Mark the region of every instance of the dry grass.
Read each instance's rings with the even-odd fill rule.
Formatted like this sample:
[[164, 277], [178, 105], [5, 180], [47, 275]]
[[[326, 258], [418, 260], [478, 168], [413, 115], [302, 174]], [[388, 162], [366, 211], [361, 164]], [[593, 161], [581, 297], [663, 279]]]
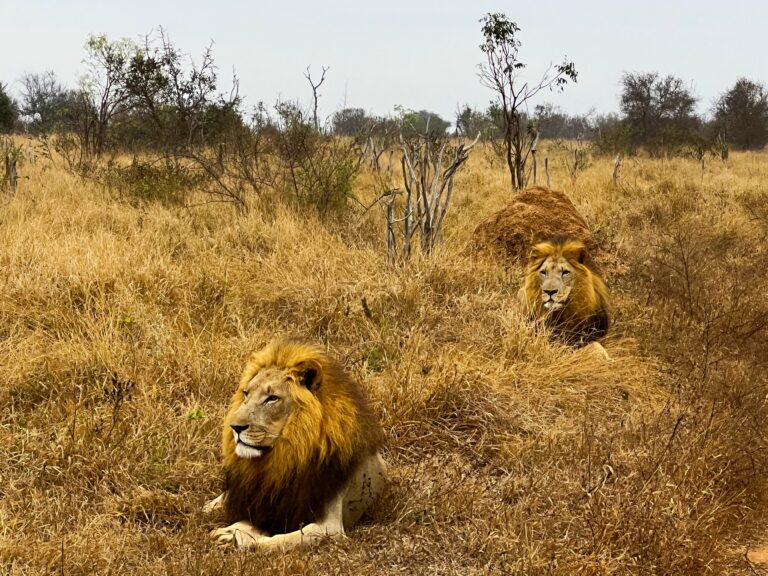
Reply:
[[[552, 186], [568, 190], [603, 245], [625, 264], [607, 275], [617, 303], [616, 331], [606, 346], [612, 359], [553, 345], [527, 325], [514, 304], [521, 273], [503, 262], [465, 253], [474, 225], [510, 199], [502, 165], [489, 165], [478, 152], [457, 180], [457, 198], [446, 227], [446, 246], [430, 259], [395, 268], [385, 263], [382, 215], [374, 210], [329, 223], [267, 202], [241, 217], [219, 204], [188, 209], [150, 204], [132, 206], [41, 161], [23, 166], [20, 192], [0, 209], [0, 574], [260, 574], [266, 572], [340, 574], [736, 574], [748, 569], [740, 555], [760, 534], [753, 531], [765, 511], [766, 410], [766, 221], [759, 218], [768, 186], [768, 154], [734, 154], [728, 164], [711, 163], [702, 177], [695, 161], [626, 161], [621, 188], [610, 185], [610, 160], [598, 159], [571, 185], [555, 160]], [[392, 483], [388, 495], [347, 540], [281, 556], [217, 550], [206, 535], [218, 522], [201, 514], [202, 504], [219, 492], [219, 426], [246, 354], [278, 333], [294, 333], [325, 344], [367, 388], [386, 430]], [[356, 184], [360, 197], [373, 197], [373, 178], [365, 175]]]

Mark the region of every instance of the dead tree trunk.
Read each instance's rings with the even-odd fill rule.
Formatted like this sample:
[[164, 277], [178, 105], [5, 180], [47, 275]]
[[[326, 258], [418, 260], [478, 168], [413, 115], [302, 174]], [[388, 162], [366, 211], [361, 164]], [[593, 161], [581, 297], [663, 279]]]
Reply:
[[386, 238], [387, 250], [387, 256], [390, 263], [394, 262], [396, 251], [396, 240], [394, 226], [394, 212], [395, 194], [392, 192], [386, 206], [387, 230]]
[[312, 78], [309, 65], [304, 76], [310, 84], [313, 95], [313, 122], [315, 130], [319, 132], [318, 107], [318, 101], [319, 97], [318, 90], [323, 83], [324, 82], [326, 73], [329, 69], [329, 67], [322, 67], [322, 72], [321, 77], [317, 83], [314, 82]]
[[612, 174], [612, 179], [615, 185], [617, 186], [620, 175], [620, 171], [622, 160], [622, 156], [620, 152], [615, 156]]
[[5, 157], [5, 170], [4, 185], [9, 191], [14, 192], [16, 191], [18, 181], [17, 168], [17, 158], [9, 151], [7, 151]]
[[403, 230], [403, 256], [406, 260], [410, 259], [412, 239], [414, 230], [412, 223], [413, 206], [412, 199], [412, 189], [410, 185], [412, 181], [405, 177], [406, 167], [406, 161], [404, 156], [402, 161], [404, 184], [405, 182], [405, 203], [403, 221], [404, 225]]
[[726, 161], [729, 156], [729, 150], [727, 142], [725, 137], [722, 133], [718, 133], [718, 135], [715, 141], [715, 148], [719, 151], [720, 157], [722, 161]]

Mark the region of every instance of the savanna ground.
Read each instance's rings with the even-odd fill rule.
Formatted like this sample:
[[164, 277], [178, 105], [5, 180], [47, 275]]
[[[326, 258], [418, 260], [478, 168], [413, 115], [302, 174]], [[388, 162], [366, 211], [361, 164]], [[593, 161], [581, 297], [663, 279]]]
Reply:
[[[244, 216], [219, 203], [190, 208], [129, 200], [98, 184], [82, 180], [43, 159], [22, 165], [19, 193], [2, 197], [0, 220], [0, 574], [368, 574], [740, 574], [760, 571], [744, 554], [766, 538], [768, 262], [768, 153], [733, 153], [727, 162], [708, 160], [703, 173], [695, 160], [625, 159], [619, 187], [611, 183], [611, 159], [595, 157], [573, 183], [551, 151], [552, 186], [566, 191], [618, 263], [604, 270], [615, 301], [615, 329], [606, 344], [611, 360], [552, 344], [523, 320], [514, 302], [521, 271], [502, 259], [470, 250], [473, 227], [511, 199], [505, 168], [478, 148], [459, 175], [441, 251], [401, 266], [386, 264], [382, 211], [351, 208], [343, 217], [321, 219], [266, 197]], [[219, 441], [222, 416], [247, 354], [278, 334], [295, 334], [324, 344], [366, 388], [387, 433], [391, 484], [386, 496], [348, 539], [282, 555], [217, 549], [207, 535], [222, 520], [202, 514], [202, 505], [220, 491]], [[362, 173], [354, 187], [361, 200], [375, 197], [374, 177]]]

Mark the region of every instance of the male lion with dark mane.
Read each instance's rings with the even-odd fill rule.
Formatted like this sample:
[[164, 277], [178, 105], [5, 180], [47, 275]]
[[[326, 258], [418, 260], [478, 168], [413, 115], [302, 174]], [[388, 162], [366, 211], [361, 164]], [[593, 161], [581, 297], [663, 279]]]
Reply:
[[317, 347], [296, 341], [275, 341], [250, 357], [225, 417], [223, 433], [223, 449], [225, 480], [225, 492], [206, 506], [207, 511], [223, 507], [230, 525], [213, 531], [210, 536], [220, 545], [255, 546], [286, 549], [311, 542], [325, 536], [340, 536], [354, 524], [379, 495], [386, 483], [386, 468], [379, 452], [383, 444], [383, 432], [360, 388], [333, 359]]
[[609, 328], [608, 291], [603, 281], [588, 264], [586, 247], [582, 242], [565, 237], [556, 237], [551, 240], [537, 244], [533, 248], [523, 287], [518, 294], [526, 311], [534, 320], [539, 320], [552, 329], [556, 337], [571, 345], [583, 345], [597, 340], [605, 336]]

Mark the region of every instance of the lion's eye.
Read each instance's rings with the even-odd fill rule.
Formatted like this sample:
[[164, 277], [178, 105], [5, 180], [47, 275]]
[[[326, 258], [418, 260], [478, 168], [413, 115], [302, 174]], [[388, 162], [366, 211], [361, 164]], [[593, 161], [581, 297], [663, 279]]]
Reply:
[[544, 270], [540, 270], [539, 273], [543, 277], [547, 275], [547, 272]]
[[247, 398], [248, 394], [248, 391], [246, 390], [242, 390], [243, 397], [246, 398]]
[[566, 276], [571, 274], [572, 273], [568, 270], [563, 270], [562, 273], [563, 276]]
[[264, 404], [270, 404], [276, 402], [281, 399], [279, 397], [274, 395], [270, 395], [264, 400]]

